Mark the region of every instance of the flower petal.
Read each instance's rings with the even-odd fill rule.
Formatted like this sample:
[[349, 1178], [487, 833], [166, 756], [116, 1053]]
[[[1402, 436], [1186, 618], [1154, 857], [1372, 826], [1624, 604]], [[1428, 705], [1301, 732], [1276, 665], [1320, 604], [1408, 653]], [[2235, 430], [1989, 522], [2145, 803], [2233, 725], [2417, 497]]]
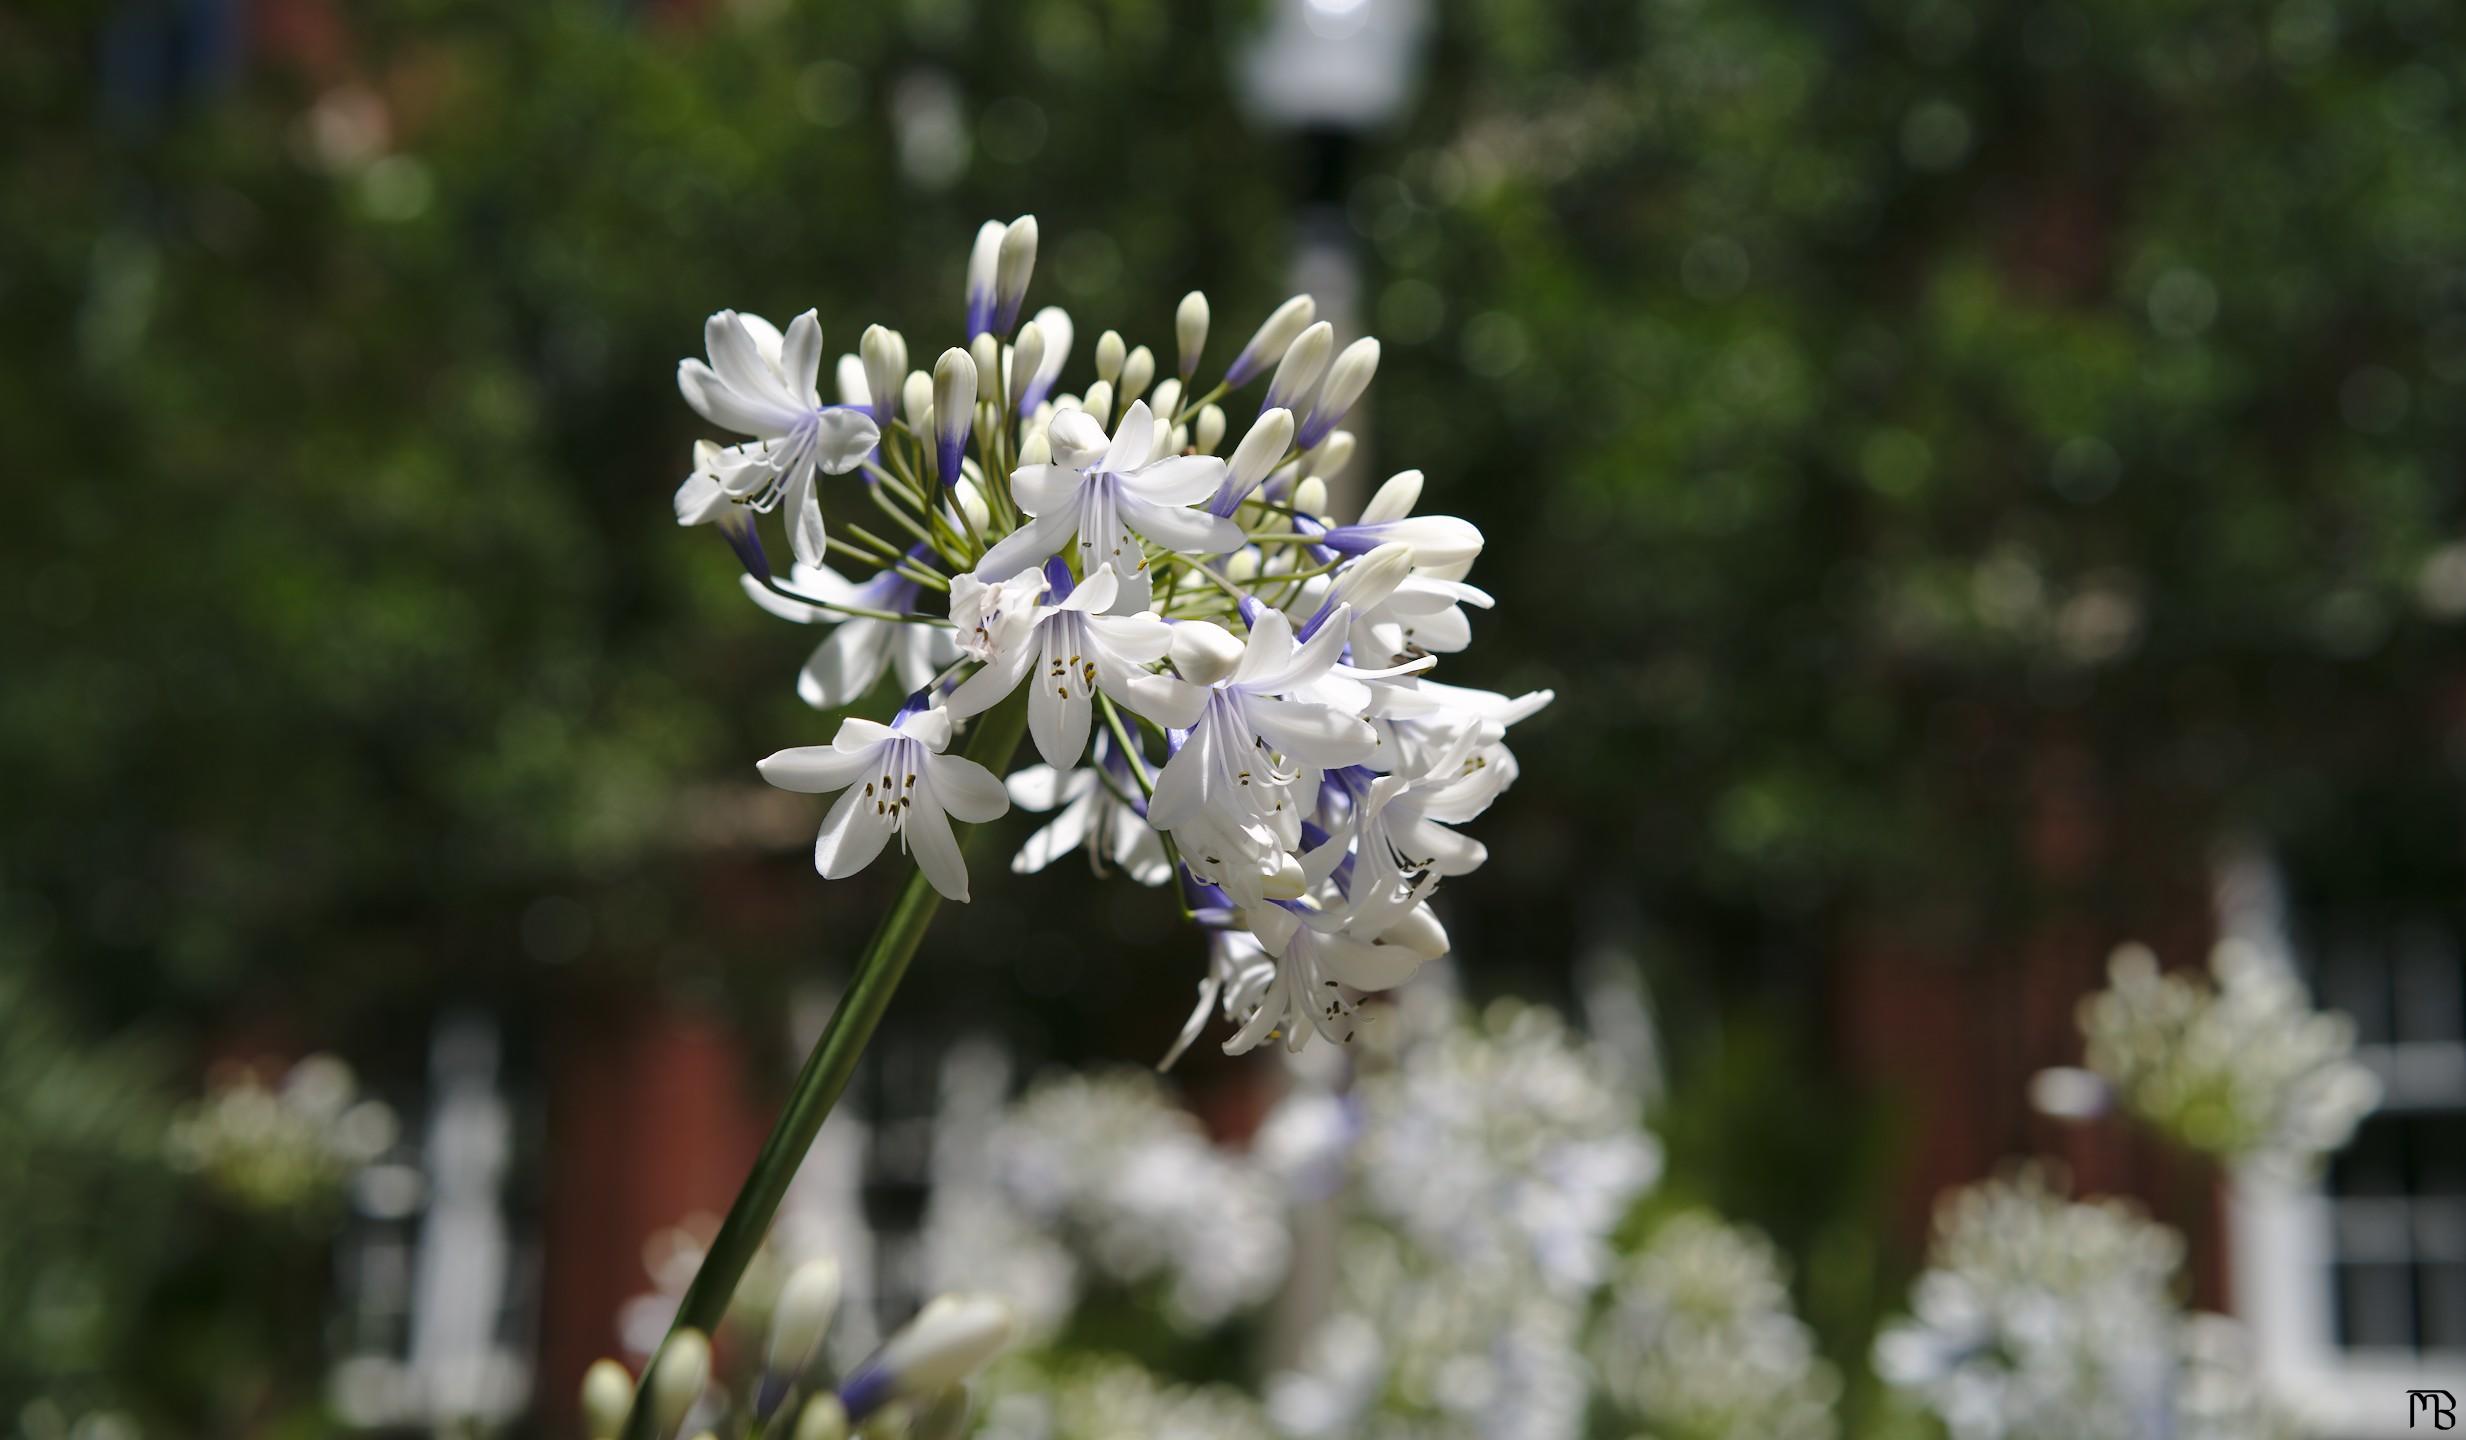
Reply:
[[1076, 532], [1078, 506], [1065, 506], [1032, 518], [1019, 529], [992, 546], [980, 560], [974, 572], [978, 578], [991, 583], [1008, 579], [1060, 552]]
[[939, 808], [967, 823], [984, 823], [1000, 817], [1010, 809], [1010, 797], [1000, 778], [982, 765], [963, 756], [942, 756], [927, 762], [925, 779]]
[[1246, 537], [1237, 522], [1199, 510], [1153, 504], [1125, 491], [1118, 500], [1122, 521], [1128, 529], [1168, 549], [1186, 553], [1223, 554], [1240, 548]]
[[1021, 511], [1030, 515], [1040, 515], [1075, 504], [1084, 476], [1082, 472], [1060, 464], [1025, 465], [1013, 472], [1010, 479], [1011, 492]]
[[828, 814], [815, 842], [815, 869], [827, 879], [841, 879], [860, 871], [879, 854], [893, 829], [882, 809], [883, 799], [853, 785], [845, 790]]
[[963, 857], [943, 809], [928, 795], [911, 796], [904, 827], [909, 852], [932, 886], [946, 898], [963, 903], [970, 899], [967, 873]]
[[1028, 699], [1029, 729], [1040, 756], [1057, 768], [1071, 768], [1084, 753], [1092, 724], [1089, 697], [1039, 668], [1031, 683]]
[[823, 337], [816, 311], [809, 309], [793, 319], [783, 338], [779, 361], [779, 369], [790, 397], [808, 410], [819, 408], [820, 401], [817, 388]]
[[825, 793], [847, 787], [866, 774], [874, 765], [872, 749], [845, 750], [830, 746], [810, 746], [777, 751], [757, 764], [764, 781], [780, 789], [804, 793]]
[[1226, 468], [1224, 460], [1213, 456], [1176, 456], [1168, 457], [1122, 477], [1123, 489], [1153, 503], [1178, 506], [1195, 504], [1214, 495], [1224, 479]]
[[1153, 447], [1155, 422], [1144, 400], [1133, 402], [1114, 431], [1109, 448], [1093, 469], [1099, 472], [1124, 476], [1146, 465]]
[[1246, 707], [1247, 715], [1262, 738], [1288, 757], [1319, 768], [1332, 768], [1366, 762], [1377, 748], [1378, 734], [1365, 720], [1323, 704], [1253, 696]]
[[784, 434], [796, 419], [796, 411], [784, 402], [746, 395], [731, 388], [702, 361], [689, 359], [679, 363], [677, 388], [690, 406], [712, 424], [737, 433], [766, 437]]
[[794, 410], [796, 402], [735, 311], [717, 311], [706, 320], [705, 339], [711, 367], [728, 388], [751, 400]]
[[895, 624], [859, 618], [846, 621], [812, 652], [797, 679], [797, 694], [807, 705], [824, 710], [841, 708], [858, 702], [876, 686], [886, 668]]

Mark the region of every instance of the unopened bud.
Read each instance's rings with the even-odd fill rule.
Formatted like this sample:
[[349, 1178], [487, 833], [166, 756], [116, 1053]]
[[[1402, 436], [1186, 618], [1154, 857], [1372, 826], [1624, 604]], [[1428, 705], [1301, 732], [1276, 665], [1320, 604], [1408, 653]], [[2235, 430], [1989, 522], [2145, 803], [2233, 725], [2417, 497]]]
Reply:
[[1112, 420], [1114, 393], [1112, 385], [1108, 382], [1100, 379], [1090, 385], [1082, 398], [1082, 406], [1085, 412], [1096, 418], [1101, 425], [1109, 428]]
[[1035, 375], [1045, 359], [1045, 341], [1042, 329], [1036, 322], [1030, 321], [1020, 329], [1010, 354], [1007, 393], [1011, 410], [1018, 410]]
[[1309, 396], [1325, 372], [1333, 349], [1333, 328], [1326, 322], [1318, 322], [1305, 329], [1286, 350], [1271, 380], [1263, 408], [1298, 408], [1300, 401]]
[[910, 371], [905, 380], [901, 400], [904, 413], [911, 431], [920, 436], [928, 432], [928, 417], [933, 401], [933, 378], [926, 371]]
[[1420, 496], [1424, 481], [1423, 473], [1417, 469], [1401, 471], [1384, 482], [1365, 507], [1356, 523], [1365, 526], [1399, 519], [1411, 513]]
[[588, 1367], [582, 1382], [580, 1404], [587, 1440], [615, 1440], [621, 1432], [634, 1395], [634, 1379], [617, 1360], [602, 1358]]
[[862, 1421], [893, 1401], [936, 1395], [961, 1381], [991, 1358], [1010, 1337], [1014, 1323], [1008, 1307], [996, 1298], [977, 1295], [945, 1295], [934, 1300], [848, 1377], [839, 1394], [852, 1420]]
[[1186, 384], [1195, 373], [1207, 336], [1210, 318], [1209, 305], [1203, 293], [1194, 290], [1183, 297], [1176, 310], [1175, 327], [1177, 346], [1177, 374]]
[[1209, 621], [1191, 620], [1173, 625], [1169, 648], [1169, 656], [1175, 670], [1183, 680], [1201, 686], [1211, 685], [1230, 675], [1239, 664], [1245, 649], [1244, 643], [1225, 628]]
[[1033, 215], [1022, 215], [1005, 229], [998, 251], [995, 287], [995, 330], [1006, 333], [1016, 319], [1024, 299], [1035, 264], [1038, 239], [1037, 223]]
[[835, 1394], [821, 1394], [811, 1398], [798, 1414], [792, 1440], [848, 1440], [848, 1420], [845, 1408]]
[[1030, 431], [1020, 448], [1018, 462], [1021, 467], [1051, 463], [1052, 455], [1049, 427], [1041, 426]]
[[1101, 380], [1112, 381], [1119, 376], [1126, 354], [1126, 346], [1118, 331], [1108, 329], [1099, 337], [1094, 356], [1097, 374]]
[[1311, 475], [1295, 486], [1292, 503], [1295, 510], [1302, 514], [1312, 516], [1324, 516], [1329, 502], [1327, 483], [1322, 477]]
[[1074, 325], [1066, 311], [1054, 306], [1047, 306], [1035, 313], [1034, 322], [1043, 335], [1044, 351], [1041, 363], [1035, 367], [1022, 398], [1017, 407], [1022, 413], [1031, 412], [1046, 402], [1067, 360], [1075, 335]]
[[1004, 347], [998, 338], [989, 333], [977, 337], [971, 344], [968, 353], [976, 369], [975, 394], [989, 399], [1004, 394], [1001, 363]]
[[866, 376], [863, 362], [858, 355], [843, 353], [836, 361], [834, 373], [839, 404], [870, 410], [874, 409], [875, 393]]
[[[955, 347], [946, 350], [936, 363], [933, 379], [932, 407], [937, 447], [938, 479], [947, 486], [958, 480], [964, 451], [972, 426], [980, 376], [975, 358]], [[980, 338], [980, 345], [994, 344], [988, 336]]]
[[1148, 347], [1141, 345], [1132, 349], [1125, 359], [1117, 386], [1118, 393], [1125, 401], [1143, 397], [1155, 374], [1155, 359]]
[[866, 388], [872, 410], [879, 422], [887, 424], [893, 414], [892, 407], [900, 398], [900, 386], [908, 368], [908, 351], [903, 337], [897, 332], [877, 324], [866, 327], [859, 342]]
[[[775, 1376], [789, 1377], [801, 1373], [832, 1323], [840, 1297], [840, 1271], [830, 1259], [816, 1259], [796, 1268], [783, 1284], [773, 1312], [767, 1368]], [[1355, 563], [1355, 569], [1375, 558], [1375, 553]]]
[[673, 1333], [653, 1361], [647, 1383], [647, 1398], [656, 1432], [663, 1436], [673, 1431], [700, 1396], [710, 1375], [711, 1351], [707, 1337], [699, 1330], [685, 1329]]
[[1339, 429], [1330, 434], [1319, 444], [1312, 457], [1312, 472], [1331, 478], [1341, 475], [1352, 459], [1356, 448], [1355, 436], [1350, 431]]
[[1262, 324], [1228, 369], [1225, 383], [1230, 387], [1238, 387], [1285, 354], [1294, 340], [1310, 324], [1315, 313], [1315, 301], [1309, 295], [1295, 295], [1279, 306]]
[[1159, 420], [1170, 421], [1176, 417], [1183, 398], [1183, 387], [1178, 379], [1169, 378], [1157, 386], [1150, 400], [1150, 408]]
[[1365, 337], [1346, 347], [1330, 366], [1310, 415], [1301, 428], [1298, 442], [1305, 451], [1319, 443], [1359, 400], [1374, 376], [1380, 356], [1380, 345], [1375, 339]]
[[980, 227], [972, 247], [967, 274], [965, 301], [967, 334], [970, 340], [992, 328], [995, 309], [998, 262], [1005, 231], [1001, 222], [988, 220]]
[[1197, 454], [1213, 454], [1221, 443], [1227, 427], [1226, 415], [1219, 406], [1211, 404], [1201, 408], [1196, 420], [1194, 437]]

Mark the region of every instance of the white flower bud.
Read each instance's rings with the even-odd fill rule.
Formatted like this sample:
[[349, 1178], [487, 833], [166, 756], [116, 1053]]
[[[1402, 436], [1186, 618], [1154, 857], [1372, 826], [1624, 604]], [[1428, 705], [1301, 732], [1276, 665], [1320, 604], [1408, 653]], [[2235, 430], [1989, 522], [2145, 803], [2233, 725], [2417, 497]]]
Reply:
[[1125, 360], [1116, 391], [1125, 402], [1143, 397], [1156, 372], [1154, 357], [1148, 347], [1141, 345], [1131, 350]]
[[954, 528], [965, 530], [968, 526], [960, 519], [963, 513], [966, 522], [972, 522], [976, 534], [987, 534], [991, 527], [990, 511], [983, 494], [980, 469], [972, 458], [963, 462], [962, 477], [951, 489], [952, 505], [945, 507]]
[[788, 1378], [801, 1373], [833, 1321], [840, 1296], [840, 1273], [835, 1261], [819, 1258], [796, 1268], [783, 1284], [773, 1311], [767, 1367], [772, 1374]]
[[1314, 473], [1331, 478], [1341, 475], [1352, 459], [1356, 444], [1353, 432], [1339, 429], [1326, 437], [1313, 452], [1311, 467]]
[[1203, 293], [1194, 290], [1183, 297], [1176, 310], [1175, 323], [1177, 346], [1177, 374], [1185, 383], [1194, 375], [1207, 336], [1210, 318], [1209, 305]]
[[1059, 307], [1047, 306], [1037, 312], [1033, 319], [1045, 338], [1042, 363], [1036, 367], [1028, 386], [1026, 403], [1030, 408], [1044, 403], [1066, 362], [1075, 336], [1075, 329], [1068, 313]]
[[1368, 525], [1400, 519], [1411, 513], [1420, 496], [1424, 481], [1422, 472], [1415, 469], [1402, 471], [1389, 478], [1372, 497], [1362, 512], [1357, 524]]
[[1007, 391], [1010, 406], [1014, 412], [1020, 408], [1031, 382], [1045, 359], [1045, 341], [1042, 329], [1036, 322], [1030, 321], [1020, 329], [1009, 357]]
[[1245, 548], [1226, 557], [1220, 569], [1229, 579], [1245, 583], [1254, 579], [1263, 571], [1263, 555], [1255, 548]]
[[905, 381], [902, 396], [902, 407], [910, 430], [920, 436], [929, 432], [928, 415], [931, 409], [934, 391], [932, 375], [920, 370], [910, 372]]
[[1112, 419], [1114, 395], [1111, 384], [1101, 379], [1090, 385], [1082, 399], [1082, 405], [1085, 412], [1097, 419], [1100, 425], [1109, 427]]
[[1294, 417], [1288, 409], [1269, 409], [1253, 424], [1228, 461], [1226, 487], [1235, 496], [1245, 496], [1267, 478], [1287, 452], [1295, 429]]
[[1303, 331], [1287, 349], [1271, 380], [1265, 403], [1269, 407], [1295, 408], [1300, 400], [1308, 396], [1324, 374], [1333, 348], [1333, 328], [1326, 322], [1318, 322]]
[[834, 371], [838, 403], [863, 408], [870, 408], [874, 391], [865, 372], [863, 361], [858, 355], [843, 353], [837, 360]]
[[852, 1418], [860, 1421], [891, 1402], [933, 1396], [961, 1382], [998, 1352], [1013, 1331], [1010, 1309], [997, 1298], [980, 1295], [944, 1295], [932, 1301], [847, 1378], [840, 1392]]
[[793, 1433], [793, 1440], [848, 1440], [848, 1421], [845, 1408], [835, 1394], [819, 1394], [808, 1400], [798, 1415]]
[[881, 417], [887, 423], [891, 404], [899, 398], [901, 381], [908, 368], [908, 351], [903, 337], [897, 332], [878, 325], [867, 326], [860, 340], [864, 379], [869, 403], [876, 406]]
[[1158, 386], [1150, 399], [1150, 410], [1161, 420], [1171, 420], [1176, 416], [1183, 397], [1183, 388], [1179, 380], [1169, 378]]
[[707, 1337], [699, 1330], [687, 1329], [675, 1332], [654, 1359], [647, 1382], [647, 1398], [656, 1432], [662, 1435], [672, 1432], [702, 1393], [710, 1375], [711, 1351]]
[[937, 447], [938, 477], [945, 485], [957, 482], [961, 461], [973, 422], [979, 379], [978, 365], [968, 353], [954, 347], [946, 350], [936, 363], [933, 379], [932, 409]]
[[1051, 463], [1052, 455], [1049, 427], [1039, 426], [1031, 431], [1021, 445], [1017, 463], [1022, 467]]
[[971, 340], [991, 327], [996, 303], [995, 296], [999, 255], [1006, 229], [1000, 221], [987, 220], [980, 228], [973, 244], [968, 265], [965, 300], [968, 332]]
[[1300, 444], [1305, 449], [1311, 448], [1327, 435], [1361, 397], [1375, 373], [1380, 356], [1380, 345], [1375, 339], [1365, 337], [1346, 347], [1329, 368], [1310, 415], [1300, 430]]
[[1210, 621], [1194, 620], [1174, 624], [1168, 654], [1175, 670], [1184, 680], [1197, 685], [1211, 685], [1231, 674], [1239, 664], [1245, 649], [1244, 643], [1225, 628]]
[[1412, 546], [1399, 542], [1389, 542], [1376, 547], [1349, 563], [1335, 578], [1331, 603], [1350, 604], [1357, 612], [1370, 609], [1387, 599], [1411, 575], [1413, 555]]
[[1195, 435], [1197, 453], [1212, 455], [1221, 443], [1227, 427], [1226, 417], [1221, 407], [1212, 404], [1202, 407], [1197, 417]]
[[1266, 366], [1284, 355], [1294, 340], [1311, 322], [1315, 313], [1315, 301], [1309, 295], [1295, 295], [1279, 306], [1262, 324], [1228, 370], [1226, 380], [1228, 386], [1239, 387]]
[[1313, 516], [1323, 516], [1326, 512], [1329, 501], [1327, 485], [1323, 478], [1314, 475], [1305, 479], [1295, 487], [1293, 498], [1294, 508], [1301, 513]]
[[630, 1374], [616, 1360], [603, 1358], [594, 1362], [586, 1371], [581, 1388], [581, 1409], [587, 1440], [615, 1440], [621, 1433], [634, 1393], [634, 1383]]
[[995, 289], [996, 329], [1006, 330], [1017, 315], [1026, 293], [1036, 260], [1038, 229], [1034, 215], [1023, 215], [1007, 226], [1000, 243], [997, 262]]
[[975, 338], [968, 353], [974, 364], [976, 372], [973, 394], [989, 398], [1003, 395], [1002, 358], [1004, 348], [1000, 341], [989, 333]]
[[1095, 354], [1095, 365], [1099, 378], [1109, 382], [1115, 380], [1120, 373], [1126, 354], [1125, 342], [1117, 331], [1109, 329], [1098, 338]]

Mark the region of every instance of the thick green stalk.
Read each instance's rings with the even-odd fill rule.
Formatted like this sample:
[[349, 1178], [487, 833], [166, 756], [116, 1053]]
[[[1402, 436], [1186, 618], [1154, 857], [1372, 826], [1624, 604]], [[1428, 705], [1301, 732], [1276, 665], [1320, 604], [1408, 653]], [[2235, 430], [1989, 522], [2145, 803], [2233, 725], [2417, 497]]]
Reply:
[[[869, 1042], [942, 900], [919, 869], [914, 868], [859, 960], [853, 981], [834, 1009], [794, 1083], [788, 1100], [687, 1290], [661, 1350], [684, 1328], [711, 1334], [720, 1323], [791, 1182]], [[965, 754], [999, 775], [1005, 772], [1025, 730], [1024, 696], [1016, 696], [979, 718]], [[656, 1351], [645, 1371], [623, 1433], [626, 1440], [654, 1440], [647, 1391], [659, 1357]], [[979, 826], [961, 835], [963, 849]]]

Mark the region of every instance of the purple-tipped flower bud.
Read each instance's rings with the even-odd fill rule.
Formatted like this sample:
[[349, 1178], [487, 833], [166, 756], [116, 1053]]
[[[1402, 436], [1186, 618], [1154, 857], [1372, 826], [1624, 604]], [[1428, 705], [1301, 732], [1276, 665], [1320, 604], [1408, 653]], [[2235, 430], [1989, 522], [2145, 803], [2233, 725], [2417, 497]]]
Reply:
[[1227, 386], [1239, 387], [1268, 365], [1284, 355], [1298, 335], [1310, 324], [1315, 313], [1315, 301], [1309, 295], [1297, 295], [1287, 300], [1270, 315], [1235, 359], [1226, 376]]
[[1294, 416], [1288, 409], [1271, 409], [1259, 417], [1229, 458], [1225, 477], [1210, 508], [1213, 513], [1227, 517], [1272, 472], [1288, 450], [1295, 430]]
[[1006, 231], [1001, 222], [988, 220], [980, 227], [971, 250], [966, 283], [966, 332], [970, 340], [992, 329], [996, 304], [996, 284], [999, 254]]
[[999, 245], [996, 264], [994, 331], [1007, 334], [1016, 321], [1028, 287], [1035, 263], [1038, 243], [1038, 228], [1034, 215], [1023, 215], [1006, 227]]
[[1287, 349], [1272, 378], [1262, 408], [1285, 408], [1298, 410], [1325, 373], [1333, 347], [1333, 328], [1326, 322], [1318, 322], [1305, 329]]
[[873, 324], [865, 330], [860, 340], [860, 351], [870, 411], [879, 425], [887, 426], [894, 417], [903, 378], [907, 371], [908, 353], [904, 339], [898, 332]]
[[1009, 356], [1006, 391], [1012, 413], [1018, 412], [1035, 375], [1045, 359], [1045, 341], [1042, 329], [1036, 322], [1030, 321], [1020, 329]]
[[1365, 337], [1346, 347], [1333, 362], [1306, 421], [1301, 425], [1297, 442], [1304, 451], [1314, 447], [1331, 432], [1363, 394], [1374, 375], [1381, 354], [1378, 340]]
[[1008, 1307], [993, 1297], [948, 1295], [935, 1299], [847, 1378], [838, 1393], [850, 1419], [859, 1422], [893, 1401], [931, 1397], [960, 1382], [996, 1354], [1012, 1333], [1013, 1321]]
[[945, 486], [954, 485], [960, 476], [962, 457], [972, 429], [979, 379], [976, 362], [968, 353], [954, 347], [945, 351], [936, 363], [933, 381], [933, 402], [939, 479]]

